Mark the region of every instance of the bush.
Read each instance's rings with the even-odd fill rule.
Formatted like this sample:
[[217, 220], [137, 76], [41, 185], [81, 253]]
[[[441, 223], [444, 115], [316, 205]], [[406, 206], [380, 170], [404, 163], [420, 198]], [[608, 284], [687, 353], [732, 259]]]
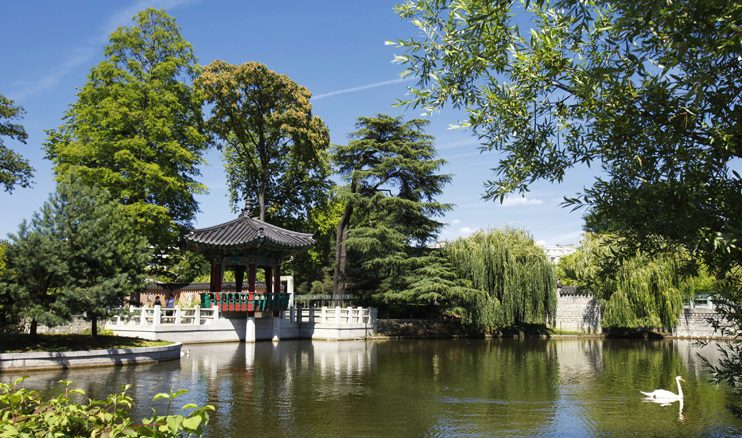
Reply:
[[64, 392], [46, 400], [39, 391], [18, 387], [25, 378], [19, 378], [12, 384], [0, 383], [0, 436], [63, 436], [154, 437], [200, 436], [204, 425], [208, 422], [209, 417], [208, 412], [215, 409], [210, 405], [199, 407], [194, 404], [184, 405], [181, 410], [192, 410], [186, 415], [170, 415], [170, 409], [173, 401], [188, 390], [157, 394], [152, 400], [168, 399], [168, 409], [165, 415], [158, 415], [153, 408], [152, 416], [135, 423], [130, 415], [133, 400], [127, 393], [130, 385], [124, 386], [120, 392], [109, 395], [103, 400], [96, 400], [85, 397], [85, 392], [80, 389], [70, 389], [70, 381], [60, 381], [64, 386]]

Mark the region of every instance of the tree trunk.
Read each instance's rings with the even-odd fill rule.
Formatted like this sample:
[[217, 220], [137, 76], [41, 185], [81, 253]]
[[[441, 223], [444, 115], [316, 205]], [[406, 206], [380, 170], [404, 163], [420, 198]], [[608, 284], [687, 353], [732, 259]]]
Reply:
[[91, 331], [92, 337], [97, 337], [98, 333], [97, 332], [97, 316], [92, 316], [91, 321]]
[[262, 187], [258, 192], [259, 215], [259, 219], [262, 221], [266, 220], [265, 219], [265, 191]]
[[32, 319], [30, 323], [29, 331], [29, 335], [34, 338], [37, 337], [37, 328], [38, 324], [36, 320], [34, 319]]
[[340, 305], [342, 301], [345, 290], [345, 282], [347, 251], [345, 243], [348, 235], [348, 229], [353, 210], [353, 206], [349, 203], [345, 209], [341, 220], [338, 224], [336, 232], [336, 239], [335, 262], [333, 278], [333, 298], [332, 296], [333, 305]]

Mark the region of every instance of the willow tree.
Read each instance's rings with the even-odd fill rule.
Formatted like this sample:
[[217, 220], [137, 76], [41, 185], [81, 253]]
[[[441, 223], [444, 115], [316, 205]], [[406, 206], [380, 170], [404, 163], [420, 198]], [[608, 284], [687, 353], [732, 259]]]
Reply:
[[207, 127], [221, 140], [232, 207], [237, 207], [241, 200], [252, 200], [256, 197], [261, 221], [269, 216], [275, 219], [300, 218], [325, 198], [330, 184], [328, 179], [330, 170], [328, 158], [329, 133], [321, 118], [312, 115], [311, 94], [308, 89], [298, 84], [285, 75], [272, 71], [262, 64], [255, 62], [234, 65], [217, 60], [205, 67], [195, 84], [205, 102], [212, 108]]
[[460, 276], [470, 281], [472, 288], [483, 291], [484, 295], [477, 296], [469, 312], [473, 312], [472, 321], [481, 320], [480, 325], [490, 329], [523, 324], [543, 324], [554, 321], [556, 309], [556, 277], [553, 265], [542, 249], [536, 245], [531, 235], [524, 231], [507, 228], [488, 231], [480, 231], [467, 238], [459, 239], [446, 245], [444, 249]]
[[28, 136], [24, 128], [17, 120], [23, 115], [24, 111], [22, 107], [18, 106], [10, 99], [0, 94], [0, 184], [6, 192], [10, 192], [16, 187], [28, 187], [31, 181], [33, 170], [28, 161], [19, 154], [5, 145], [2, 137], [7, 137], [25, 144]]
[[400, 117], [379, 114], [374, 117], [360, 117], [356, 124], [357, 130], [350, 135], [351, 141], [346, 145], [336, 147], [333, 158], [339, 173], [348, 184], [340, 191], [340, 200], [344, 204], [342, 215], [337, 226], [333, 287], [335, 299], [344, 292], [350, 278], [347, 273], [349, 250], [355, 258], [354, 267], [360, 271], [358, 280], [367, 281], [377, 286], [380, 280], [402, 278], [404, 265], [409, 262], [410, 248], [423, 246], [435, 238], [443, 225], [437, 218], [450, 209], [450, 205], [438, 202], [436, 198], [450, 180], [450, 176], [439, 172], [445, 160], [437, 158], [432, 136], [424, 133], [424, 128], [429, 122], [420, 119], [404, 120]]
[[203, 163], [202, 154], [208, 146], [207, 137], [203, 132], [201, 106], [190, 84], [199, 69], [192, 47], [182, 36], [174, 19], [161, 10], [148, 9], [135, 14], [133, 26], [116, 28], [104, 50], [104, 59], [90, 71], [88, 80], [78, 93], [77, 100], [66, 113], [63, 126], [50, 132], [45, 146], [47, 157], [53, 162], [58, 181], [63, 181], [73, 174], [87, 183], [105, 189], [125, 206], [126, 212], [136, 218], [136, 228], [156, 250], [155, 264], [165, 275], [178, 254], [173, 250], [180, 236], [190, 225], [198, 208], [195, 195], [205, 191], [205, 187], [194, 179], [200, 174], [198, 166]]
[[[615, 236], [587, 233], [576, 252], [560, 261], [558, 270], [567, 283], [582, 287], [598, 296], [604, 307], [603, 323], [604, 327], [625, 328], [670, 328], [676, 326], [682, 307], [682, 300], [701, 292], [711, 292], [716, 282], [703, 265], [697, 266], [697, 262], [682, 247], [668, 246], [663, 253], [645, 253], [638, 251], [628, 257], [616, 257], [613, 250]], [[654, 246], [662, 245], [658, 241]]]

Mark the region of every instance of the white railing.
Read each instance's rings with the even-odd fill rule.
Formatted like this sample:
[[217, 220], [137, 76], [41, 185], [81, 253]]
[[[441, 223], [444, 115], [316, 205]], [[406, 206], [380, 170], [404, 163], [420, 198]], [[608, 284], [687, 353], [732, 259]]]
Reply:
[[334, 325], [363, 324], [376, 324], [376, 309], [372, 308], [354, 307], [324, 307], [293, 307], [283, 313], [283, 318], [296, 323], [303, 324], [308, 323]]
[[127, 310], [122, 310], [111, 322], [116, 325], [130, 325], [149, 326], [172, 325], [202, 325], [207, 324], [211, 321], [219, 318], [219, 310], [217, 307], [207, 308], [196, 307], [183, 309], [178, 306], [167, 308], [159, 306], [147, 307], [136, 307], [132, 306]]
[[[123, 310], [109, 322], [115, 325], [142, 326], [200, 325], [207, 325], [212, 321], [220, 318], [219, 307], [205, 308], [196, 307], [183, 309], [178, 306], [167, 308], [159, 306], [149, 307], [131, 307], [127, 310]], [[281, 314], [281, 318], [292, 323], [336, 326], [357, 324], [376, 325], [376, 308], [350, 307], [324, 307], [291, 307]]]

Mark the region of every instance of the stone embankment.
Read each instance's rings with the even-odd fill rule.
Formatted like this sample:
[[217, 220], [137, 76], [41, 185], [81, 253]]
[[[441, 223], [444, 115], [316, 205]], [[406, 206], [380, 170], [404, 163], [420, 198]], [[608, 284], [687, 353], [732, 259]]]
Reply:
[[140, 347], [60, 352], [34, 352], [0, 353], [0, 371], [10, 371], [79, 368], [86, 367], [115, 366], [151, 363], [180, 359], [182, 343], [176, 343], [165, 346]]

